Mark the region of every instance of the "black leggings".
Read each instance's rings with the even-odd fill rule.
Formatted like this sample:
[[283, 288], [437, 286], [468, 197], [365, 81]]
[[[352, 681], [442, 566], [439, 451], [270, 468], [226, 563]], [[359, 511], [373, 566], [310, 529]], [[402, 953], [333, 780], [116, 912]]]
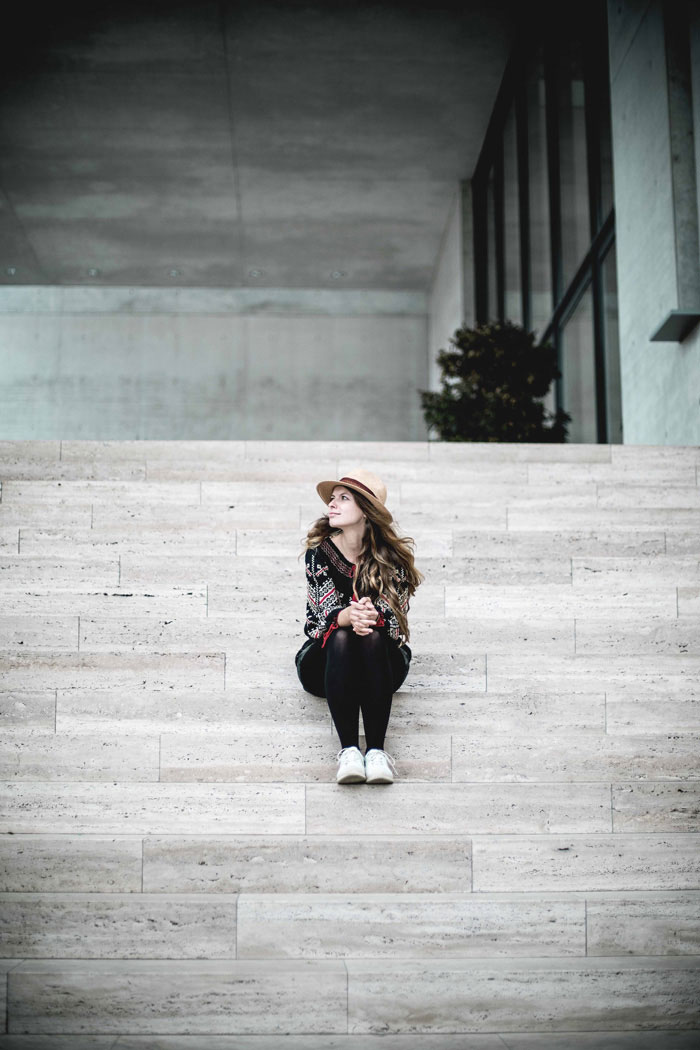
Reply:
[[383, 749], [391, 708], [393, 693], [399, 689], [407, 675], [410, 653], [390, 640], [385, 633], [377, 630], [363, 636], [355, 634], [351, 628], [337, 628], [329, 636], [324, 647], [319, 640], [301, 653], [297, 665], [298, 675], [305, 690], [317, 696], [326, 698], [342, 747], [359, 746], [359, 714], [361, 709], [367, 750], [374, 748]]

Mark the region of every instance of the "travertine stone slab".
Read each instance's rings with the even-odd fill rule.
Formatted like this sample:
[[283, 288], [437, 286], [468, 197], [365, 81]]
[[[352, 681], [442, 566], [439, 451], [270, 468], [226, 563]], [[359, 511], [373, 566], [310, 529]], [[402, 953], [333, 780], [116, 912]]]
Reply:
[[268, 457], [272, 459], [292, 460], [325, 456], [347, 461], [356, 466], [362, 463], [373, 463], [384, 460], [420, 462], [429, 460], [431, 443], [424, 441], [358, 441], [250, 440], [245, 442], [245, 458], [260, 459]]
[[[337, 469], [336, 460], [319, 460], [318, 465], [300, 460], [283, 462], [273, 460], [267, 461], [251, 459], [244, 461], [245, 472], [256, 475], [249, 479], [225, 481], [201, 481], [202, 504], [210, 505], [223, 504], [227, 505], [249, 503], [259, 504], [264, 503], [265, 485], [274, 490], [276, 503], [285, 506], [300, 505], [302, 501], [313, 499], [317, 482], [323, 478], [335, 478]], [[323, 504], [319, 498], [318, 507], [319, 517], [323, 510]]]
[[226, 462], [242, 458], [245, 454], [245, 442], [233, 440], [138, 440], [103, 441], [81, 440], [65, 440], [61, 442], [61, 460], [88, 463], [95, 458], [117, 462], [123, 459], [139, 459], [180, 462], [184, 459], [196, 462], [204, 462], [213, 460]]
[[473, 879], [475, 892], [542, 892], [615, 890], [694, 890], [700, 888], [700, 845], [697, 834], [648, 835], [537, 836], [527, 837], [514, 834], [508, 837], [484, 836], [473, 839]]
[[571, 563], [574, 587], [590, 585], [600, 589], [603, 584], [614, 589], [623, 583], [637, 587], [647, 580], [647, 585], [663, 581], [669, 582], [675, 585], [681, 585], [700, 576], [700, 560], [696, 557], [674, 557], [667, 555], [656, 554], [644, 557], [573, 557]]
[[[287, 734], [291, 725], [301, 728], [331, 725], [326, 701], [304, 692], [298, 682], [296, 688], [258, 689], [242, 686], [226, 691], [214, 688], [201, 692], [179, 688], [156, 691], [116, 691], [108, 689], [59, 689], [56, 704], [56, 727], [62, 732], [147, 733], [180, 732], [185, 733], [208, 731], [229, 734], [238, 727], [250, 725], [266, 725], [268, 734], [276, 727], [283, 727]], [[54, 720], [53, 700], [51, 710], [51, 726]]]
[[674, 486], [696, 486], [695, 465], [690, 459], [675, 461], [646, 460], [641, 467], [639, 462], [581, 463], [528, 463], [528, 480], [535, 485], [549, 485], [554, 486], [574, 484], [580, 484], [586, 481], [593, 481], [605, 485], [625, 486], [633, 490], [637, 486], [659, 485], [666, 484]]
[[[284, 460], [252, 458], [232, 460], [228, 463], [216, 461], [199, 463], [186, 460], [180, 463], [148, 460], [148, 480], [198, 480], [205, 484], [228, 485], [246, 483], [274, 484], [285, 482], [305, 482], [311, 489], [320, 476], [337, 478], [336, 460], [327, 461], [326, 465], [305, 460]], [[214, 491], [213, 500], [217, 498]]]
[[670, 445], [658, 446], [647, 446], [614, 444], [610, 446], [611, 460], [614, 464], [622, 464], [635, 465], [643, 471], [649, 466], [656, 464], [663, 464], [676, 465], [682, 463], [697, 464], [700, 460], [700, 449], [696, 446], [674, 446]]
[[592, 463], [609, 462], [611, 458], [611, 447], [607, 445], [577, 444], [543, 444], [460, 442], [429, 442], [430, 459], [436, 462], [451, 462], [460, 463], [475, 460], [489, 465], [493, 462], [503, 462], [520, 463], [525, 462], [560, 463]]
[[300, 834], [305, 831], [304, 808], [304, 787], [300, 785], [252, 785], [190, 784], [84, 783], [19, 783], [0, 784], [0, 832], [57, 834], [68, 833], [121, 835], [126, 829], [133, 834], [251, 833], [282, 834]]
[[0, 742], [0, 780], [67, 780], [98, 781], [111, 780], [158, 781], [159, 746], [157, 738], [116, 736], [96, 738], [83, 735], [46, 734], [37, 731], [27, 738], [15, 738]]
[[[80, 648], [82, 652], [114, 652], [125, 650], [135, 654], [140, 651], [167, 653], [200, 652], [221, 653], [227, 650], [244, 658], [249, 652], [249, 642], [260, 640], [262, 631], [260, 619], [264, 612], [265, 605], [236, 620], [232, 609], [230, 616], [219, 615], [206, 617], [203, 609], [199, 616], [177, 615], [173, 618], [154, 615], [140, 616], [135, 612], [127, 617], [114, 615], [94, 619], [88, 614], [82, 615], [80, 623]], [[303, 640], [298, 624], [293, 623], [291, 611], [286, 621], [280, 612], [277, 625], [277, 637], [281, 637], [292, 646], [295, 639], [300, 638], [298, 645], [291, 651], [290, 659]], [[272, 634], [269, 630], [265, 635], [269, 644]], [[299, 602], [295, 611], [299, 615]]]
[[590, 693], [557, 693], [535, 690], [507, 693], [468, 692], [432, 696], [428, 693], [402, 691], [395, 695], [392, 707], [391, 727], [415, 731], [437, 729], [444, 726], [459, 734], [496, 732], [538, 737], [541, 733], [569, 732], [576, 729], [603, 730], [605, 726], [605, 695]]
[[[230, 783], [335, 781], [338, 740], [329, 727], [309, 734], [302, 740], [281, 738], [268, 732], [237, 734], [233, 732], [223, 739], [204, 736], [163, 735], [161, 739], [161, 781], [222, 781]], [[402, 735], [390, 732], [385, 745], [399, 764], [404, 780], [423, 781], [449, 781], [451, 770], [451, 738], [433, 735], [418, 737], [413, 734]]]
[[525, 557], [546, 558], [553, 555], [557, 558], [578, 556], [587, 557], [600, 556], [636, 556], [666, 553], [666, 540], [663, 529], [641, 531], [634, 529], [623, 530], [578, 528], [565, 531], [561, 530], [511, 531], [496, 533], [481, 533], [454, 529], [454, 546], [455, 556], [502, 557]]
[[606, 1031], [598, 1033], [577, 1033], [551, 1034], [545, 1033], [512, 1035], [507, 1033], [500, 1037], [505, 1050], [696, 1050], [700, 1036], [700, 1029], [682, 1031], [664, 1029], [653, 1031]]
[[540, 686], [549, 690], [559, 689], [593, 691], [613, 685], [617, 689], [624, 682], [628, 689], [660, 688], [664, 685], [672, 687], [672, 691], [687, 684], [695, 686], [700, 684], [700, 657], [692, 655], [637, 655], [632, 662], [628, 657], [580, 654], [573, 657], [552, 653], [546, 660], [523, 653], [513, 656], [498, 653], [488, 658], [488, 688], [495, 691], [510, 691], [523, 685], [529, 689]]
[[[137, 565], [144, 558], [154, 558], [167, 566], [171, 558], [186, 561], [190, 556], [203, 557], [215, 550], [217, 556], [235, 558], [236, 534], [235, 527], [209, 531], [202, 529], [188, 530], [180, 527], [146, 528], [139, 524], [124, 524], [109, 528], [25, 528], [21, 529], [21, 551], [30, 555], [61, 556], [67, 553], [89, 551], [92, 556], [119, 555], [122, 563], [122, 577], [132, 558]], [[140, 585], [158, 582], [147, 567], [138, 581]], [[179, 583], [187, 583], [183, 578]]]
[[1, 462], [0, 469], [3, 480], [30, 481], [82, 481], [86, 480], [117, 481], [145, 481], [147, 476], [145, 462], [138, 460], [113, 461], [100, 459], [78, 462], [40, 460], [30, 461], [18, 458], [10, 462]]
[[[178, 541], [178, 536], [188, 536], [200, 543], [205, 535], [216, 537], [223, 544], [227, 536], [237, 528], [237, 520], [241, 515], [250, 513], [243, 503], [234, 505], [188, 505], [165, 504], [158, 506], [137, 501], [128, 505], [95, 504], [91, 527], [108, 533], [124, 527], [126, 538], [138, 527], [146, 532], [144, 539], [157, 541], [164, 535], [172, 535], [174, 544]], [[257, 520], [257, 512], [252, 510], [253, 517]], [[274, 531], [273, 524], [268, 531]]]
[[305, 585], [303, 562], [296, 556], [282, 557], [255, 562], [226, 552], [218, 553], [216, 545], [211, 544], [216, 553], [206, 553], [201, 550], [182, 553], [177, 548], [167, 553], [124, 554], [121, 558], [121, 580], [141, 587], [146, 583], [151, 585], [160, 581], [172, 584], [177, 576], [180, 583], [186, 579], [207, 583], [211, 586], [224, 585], [251, 594], [259, 592], [261, 585], [292, 589], [303, 596]]
[[678, 588], [678, 612], [679, 616], [700, 616], [700, 586], [682, 586]]
[[587, 938], [587, 955], [592, 956], [653, 955], [700, 955], [700, 893], [681, 896], [642, 899], [588, 900], [586, 912]]
[[636, 1029], [644, 1026], [693, 1027], [697, 1024], [697, 992], [700, 979], [700, 959], [629, 959], [568, 960], [566, 965], [536, 958], [521, 962], [472, 960], [393, 962], [349, 959], [349, 1029], [355, 1032], [401, 1031], [446, 1032], [483, 1030], [508, 1032], [526, 1029], [560, 1031], [608, 1029]]
[[576, 618], [576, 653], [603, 654], [688, 654], [700, 655], [700, 615], [671, 619], [666, 616], [651, 613], [640, 614], [637, 610], [624, 618], [606, 619], [604, 610], [599, 619]]
[[[201, 485], [202, 504], [210, 506], [251, 503], [260, 504], [263, 500], [266, 484], [271, 486], [275, 494], [275, 501], [286, 506], [297, 505], [314, 496], [315, 480], [327, 474], [331, 477], [335, 470], [335, 460], [320, 461], [320, 474], [309, 469], [305, 472], [308, 476], [300, 480], [278, 480], [274, 478], [267, 482], [255, 481], [213, 482], [203, 481]], [[323, 509], [322, 503], [319, 499], [319, 516]], [[284, 473], [277, 467], [277, 473]]]
[[611, 820], [609, 786], [600, 784], [553, 785], [541, 784], [395, 784], [389, 788], [358, 784], [351, 789], [321, 785], [307, 785], [307, 830], [309, 834], [328, 834], [341, 833], [364, 834], [371, 828], [373, 834], [392, 833], [496, 834], [580, 832], [609, 832]]
[[579, 588], [568, 585], [527, 585], [508, 584], [485, 586], [447, 584], [445, 588], [445, 607], [447, 617], [516, 616], [530, 619], [561, 617], [612, 618], [612, 610], [628, 616], [631, 610], [648, 609], [671, 618], [677, 615], [676, 588], [670, 583], [664, 586], [648, 586], [634, 590], [618, 585], [600, 589], [590, 586]]
[[241, 557], [266, 557], [277, 556], [290, 557], [299, 555], [303, 551], [302, 538], [302, 530], [254, 529], [237, 529], [236, 554]]
[[569, 732], [565, 735], [514, 739], [511, 734], [498, 735], [493, 732], [466, 738], [455, 736], [453, 740], [453, 781], [551, 781], [566, 783], [581, 781], [660, 780], [700, 779], [697, 736], [660, 735], [656, 736], [609, 735], [584, 730]]
[[[302, 1036], [287, 1035], [261, 1036], [206, 1036], [206, 1050], [503, 1050], [503, 1043], [499, 1035], [470, 1034], [433, 1036], [391, 1035], [328, 1035], [316, 1036], [307, 1034]], [[197, 1036], [121, 1036], [111, 1050], [203, 1050]], [[73, 1047], [58, 1043], [54, 1046], [5, 1046], [0, 1035], [0, 1050], [94, 1050], [77, 1044]], [[643, 1044], [640, 1050], [697, 1050], [694, 1044], [681, 1045], [674, 1042], [667, 1047]]]
[[82, 1032], [241, 1033], [311, 1033], [347, 1031], [347, 981], [343, 963], [327, 961], [321, 965], [311, 961], [278, 962], [234, 961], [144, 962], [91, 960], [87, 962], [46, 962], [22, 963], [11, 975], [8, 997], [8, 1025], [10, 1032]]
[[574, 654], [574, 619], [549, 618], [524, 620], [525, 618], [489, 615], [488, 609], [485, 617], [452, 615], [446, 619], [415, 620], [411, 635], [411, 642], [422, 651], [430, 652], [451, 653], [460, 648], [473, 651], [506, 652], [527, 648], [537, 653], [552, 652]]
[[120, 837], [55, 835], [4, 835], [0, 837], [0, 889], [4, 892], [70, 892], [135, 893], [141, 891], [142, 866], [142, 847], [140, 837]]
[[149, 588], [147, 585], [138, 591], [126, 586], [116, 586], [98, 589], [60, 588], [43, 586], [10, 591], [4, 594], [3, 609], [8, 615], [23, 616], [46, 614], [60, 615], [105, 616], [112, 618], [139, 616], [146, 617], [176, 617], [180, 615], [206, 616], [206, 588], [196, 590], [174, 587]]
[[[571, 559], [567, 557], [527, 557], [508, 556], [505, 552], [500, 556], [471, 556], [461, 551], [449, 559], [429, 558], [417, 555], [417, 563], [427, 582], [431, 584], [501, 582], [505, 580], [516, 583], [535, 583], [548, 582], [558, 584], [571, 583]], [[421, 594], [422, 585], [416, 596]]]
[[4, 528], [19, 527], [22, 532], [25, 528], [42, 529], [58, 529], [77, 528], [85, 530], [92, 528], [92, 504], [88, 502], [72, 503], [35, 502], [31, 503], [23, 501], [19, 503], [9, 504], [0, 503], [0, 525]]
[[424, 895], [356, 895], [241, 895], [238, 913], [238, 949], [240, 958], [400, 958], [522, 956], [568, 956], [585, 954], [585, 902], [511, 899], [486, 900], [447, 894]]
[[61, 559], [38, 557], [24, 553], [20, 555], [7, 556], [0, 558], [0, 582], [3, 586], [14, 590], [36, 586], [47, 586], [56, 585], [62, 588], [117, 588], [119, 579], [119, 568], [118, 559], [113, 553], [107, 557], [86, 559], [67, 556]]
[[619, 508], [572, 508], [558, 507], [551, 510], [543, 509], [511, 508], [508, 514], [508, 529], [515, 531], [521, 530], [530, 531], [565, 531], [569, 529], [579, 532], [584, 529], [597, 532], [617, 529], [627, 531], [687, 530], [700, 527], [700, 510], [681, 508], [639, 508], [635, 507]]
[[261, 578], [255, 591], [244, 589], [239, 586], [214, 581], [209, 583], [208, 592], [208, 614], [210, 618], [231, 616], [240, 619], [254, 619], [258, 622], [272, 618], [279, 622], [294, 623], [299, 634], [299, 622], [303, 623], [305, 613], [306, 585], [301, 573], [298, 573], [296, 580], [278, 586], [272, 579]]
[[700, 556], [700, 536], [696, 530], [692, 529], [669, 531], [666, 534], [666, 553], [670, 555], [689, 555], [697, 557]]
[[[526, 485], [528, 481], [528, 464], [522, 463], [493, 461], [488, 463], [469, 461], [454, 463], [447, 461], [425, 460], [421, 459], [411, 460], [372, 460], [371, 469], [383, 479], [387, 485], [389, 496], [393, 498], [395, 486], [400, 482], [432, 482], [438, 485], [447, 484], [482, 485]], [[338, 465], [339, 477], [348, 475], [358, 463], [346, 458], [341, 458]]]
[[416, 652], [411, 662], [410, 672], [403, 689], [408, 690], [452, 691], [457, 690], [486, 690], [486, 661], [484, 656], [461, 652], [446, 654], [435, 654]]
[[101, 958], [232, 959], [236, 957], [237, 919], [237, 899], [235, 895], [197, 896], [104, 893], [38, 894], [0, 894], [0, 936], [6, 956], [30, 958]]
[[78, 616], [67, 616], [59, 617], [37, 614], [36, 615], [0, 616], [0, 650], [11, 650], [19, 647], [23, 650], [43, 650], [54, 651], [58, 650], [77, 651], [78, 645]]
[[29, 462], [45, 460], [49, 462], [57, 460], [61, 457], [61, 441], [43, 439], [39, 440], [0, 440], [0, 471], [5, 460], [11, 462], [14, 458], [19, 457]]
[[[679, 832], [700, 830], [700, 784], [686, 782], [682, 783], [618, 784], [613, 786], [613, 825], [616, 832]], [[697, 759], [693, 768], [697, 777]]]
[[[99, 1035], [95, 1034], [87, 1035], [31, 1035], [15, 1034], [11, 1035], [0, 1035], [0, 1050], [114, 1050], [116, 1043], [114, 1035]], [[157, 1050], [167, 1050], [164, 1046]]]
[[175, 836], [145, 838], [143, 846], [143, 886], [145, 892], [162, 893], [185, 892], [222, 893], [234, 892], [278, 893], [283, 892], [434, 893], [470, 891], [471, 883], [471, 847], [469, 839], [461, 837], [447, 838], [409, 837], [392, 834], [390, 838], [375, 835], [350, 838], [336, 837], [233, 837]]
[[[4, 556], [14, 554], [18, 552], [19, 542], [19, 526], [10, 526], [0, 525], [0, 552]], [[0, 518], [0, 522], [4, 519]]]
[[597, 484], [592, 481], [556, 487], [545, 485], [540, 487], [524, 482], [515, 484], [491, 479], [488, 469], [484, 469], [481, 476], [450, 482], [437, 477], [427, 481], [401, 481], [400, 496], [403, 507], [430, 505], [435, 515], [440, 516], [444, 510], [454, 511], [458, 507], [486, 509], [491, 505], [499, 507], [516, 505], [544, 507], [548, 498], [552, 507], [596, 506]]
[[3, 503], [12, 504], [70, 502], [116, 505], [122, 507], [144, 503], [156, 507], [166, 503], [195, 506], [200, 504], [200, 486], [197, 482], [104, 481], [102, 480], [78, 480], [52, 481], [33, 480], [9, 481], [3, 483]]
[[0, 728], [4, 734], [10, 731], [41, 730], [54, 729], [56, 717], [56, 690], [47, 689], [42, 691], [25, 691], [21, 690], [0, 692]]
[[598, 501], [600, 507], [611, 508], [696, 508], [700, 507], [700, 489], [696, 486], [687, 485], [679, 486], [668, 482], [658, 485], [642, 485], [628, 486], [601, 484], [598, 488]]
[[700, 732], [700, 694], [691, 689], [685, 694], [681, 691], [670, 696], [667, 689], [662, 689], [656, 694], [646, 695], [642, 692], [630, 695], [622, 691], [608, 690], [606, 697], [606, 728], [608, 733], [660, 733], [665, 731], [675, 733]]
[[120, 653], [72, 654], [0, 654], [0, 688], [4, 691], [22, 688], [99, 688], [108, 685], [112, 688], [151, 689], [170, 687], [201, 689], [211, 686], [219, 689], [223, 683], [224, 659], [223, 654], [207, 653], [141, 654], [125, 652]]

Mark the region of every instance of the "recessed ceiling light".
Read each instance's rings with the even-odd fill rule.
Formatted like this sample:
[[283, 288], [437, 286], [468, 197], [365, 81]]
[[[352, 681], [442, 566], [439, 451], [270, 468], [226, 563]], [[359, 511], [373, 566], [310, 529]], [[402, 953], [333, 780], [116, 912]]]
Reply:
[[260, 269], [255, 268], [248, 271], [248, 276], [252, 278], [259, 278], [264, 276], [264, 271]]
[[174, 268], [169, 270], [168, 275], [169, 277], [174, 278], [180, 276], [181, 271], [178, 269]]
[[330, 275], [332, 279], [337, 280], [347, 276], [347, 273], [344, 271], [336, 270], [332, 271]]
[[12, 266], [8, 266], [10, 267], [7, 267], [6, 272], [8, 276], [12, 276], [16, 275], [17, 271], [16, 267]]
[[95, 277], [99, 275], [100, 271], [97, 267], [92, 267], [87, 270], [87, 272], [88, 276], [93, 277]]

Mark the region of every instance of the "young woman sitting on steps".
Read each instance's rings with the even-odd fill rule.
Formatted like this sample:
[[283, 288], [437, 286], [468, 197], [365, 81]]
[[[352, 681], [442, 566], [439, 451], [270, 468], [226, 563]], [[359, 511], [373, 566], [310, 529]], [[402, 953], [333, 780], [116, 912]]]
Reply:
[[[313, 524], [306, 538], [307, 609], [304, 631], [308, 639], [296, 655], [297, 672], [305, 691], [326, 699], [341, 743], [336, 779], [338, 783], [393, 783], [394, 762], [383, 749], [394, 694], [406, 679], [411, 658], [407, 617], [409, 600], [424, 577], [415, 569], [412, 539], [399, 537], [392, 526], [392, 516], [386, 507], [386, 487], [376, 475], [359, 467], [336, 481], [322, 481], [316, 488], [329, 510]], [[362, 711], [367, 754], [359, 750], [359, 715]]]

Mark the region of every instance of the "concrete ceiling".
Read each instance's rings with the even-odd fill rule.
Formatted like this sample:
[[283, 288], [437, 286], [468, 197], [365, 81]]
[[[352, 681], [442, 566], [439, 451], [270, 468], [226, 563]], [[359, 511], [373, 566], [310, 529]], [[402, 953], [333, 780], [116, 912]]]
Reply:
[[6, 42], [0, 98], [0, 283], [373, 288], [427, 290], [457, 181], [472, 174], [514, 34], [510, 0], [423, 3], [271, 0], [171, 0], [161, 3], [96, 3], [82, 9], [57, 5], [49, 16], [33, 11]]

